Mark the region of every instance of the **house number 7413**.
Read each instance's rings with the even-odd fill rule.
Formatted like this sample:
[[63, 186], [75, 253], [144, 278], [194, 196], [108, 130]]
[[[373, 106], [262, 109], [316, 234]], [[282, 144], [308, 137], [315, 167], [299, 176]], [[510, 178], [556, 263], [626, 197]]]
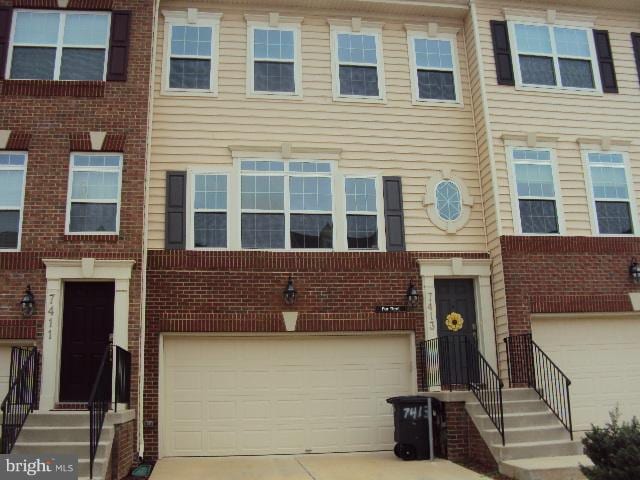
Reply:
[[48, 315], [48, 322], [47, 320], [48, 328], [48, 339], [51, 340], [52, 338], [52, 329], [54, 314], [54, 299], [56, 295], [55, 293], [50, 293], [52, 294], [49, 294], [50, 299], [49, 303], [49, 307], [47, 311]]

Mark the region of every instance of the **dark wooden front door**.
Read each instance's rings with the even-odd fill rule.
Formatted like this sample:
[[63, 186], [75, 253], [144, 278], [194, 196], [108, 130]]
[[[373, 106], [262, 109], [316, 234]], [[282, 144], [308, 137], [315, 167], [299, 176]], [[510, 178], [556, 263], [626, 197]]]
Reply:
[[[441, 381], [442, 385], [467, 384], [470, 378], [470, 370], [475, 370], [473, 358], [470, 354], [477, 347], [476, 326], [476, 317], [474, 287], [473, 279], [436, 279], [435, 284], [437, 327], [438, 335], [441, 339], [439, 347]], [[462, 320], [461, 325], [454, 325], [453, 321], [447, 324], [447, 317], [452, 314], [452, 321], [459, 314]]]
[[69, 282], [64, 285], [64, 303], [61, 360], [60, 394], [59, 398], [61, 402], [87, 402], [92, 386], [96, 378], [100, 363], [113, 330], [114, 318], [114, 301], [115, 287], [113, 282], [86, 282], [81, 283]]

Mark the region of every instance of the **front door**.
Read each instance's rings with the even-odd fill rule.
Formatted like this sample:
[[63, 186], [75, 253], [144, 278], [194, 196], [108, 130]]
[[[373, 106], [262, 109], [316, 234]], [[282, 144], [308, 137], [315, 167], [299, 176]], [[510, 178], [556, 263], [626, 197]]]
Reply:
[[113, 282], [67, 282], [64, 287], [64, 301], [61, 357], [60, 402], [86, 402], [97, 375], [103, 355], [109, 342], [109, 338], [113, 331], [114, 317], [114, 299], [115, 287]]
[[469, 372], [475, 363], [470, 355], [477, 348], [476, 327], [476, 317], [474, 287], [473, 279], [435, 279], [437, 328], [439, 339], [441, 381], [442, 385], [468, 384], [470, 379]]

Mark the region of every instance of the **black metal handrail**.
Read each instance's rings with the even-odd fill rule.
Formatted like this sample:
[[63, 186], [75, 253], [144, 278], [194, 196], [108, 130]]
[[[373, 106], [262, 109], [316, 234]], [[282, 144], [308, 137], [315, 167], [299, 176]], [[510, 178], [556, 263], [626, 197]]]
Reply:
[[450, 335], [421, 342], [418, 346], [419, 363], [422, 375], [422, 390], [428, 391], [435, 387], [439, 387], [445, 390], [470, 390], [474, 395], [500, 434], [504, 446], [505, 442], [504, 413], [502, 391], [504, 386], [498, 375], [479, 351], [474, 338], [464, 335]]
[[90, 414], [90, 478], [93, 478], [93, 467], [104, 422], [109, 406], [111, 398], [112, 367], [112, 345], [108, 344], [103, 355], [97, 375], [90, 394], [87, 406]]
[[118, 346], [115, 347], [116, 359], [116, 370], [115, 393], [115, 404], [114, 408], [117, 413], [118, 403], [123, 403], [130, 404], [131, 363], [131, 353], [124, 349]]
[[570, 398], [570, 389], [571, 381], [567, 376], [536, 343], [532, 338], [532, 334], [523, 334], [505, 338], [507, 353], [510, 383], [512, 386], [525, 384], [536, 391], [539, 396], [556, 416], [569, 433], [573, 441], [573, 429]]
[[29, 414], [37, 408], [38, 400], [39, 362], [39, 353], [36, 347], [27, 348], [21, 347], [12, 347], [11, 358], [9, 389], [0, 407], [3, 416], [2, 421], [1, 454], [10, 454]]

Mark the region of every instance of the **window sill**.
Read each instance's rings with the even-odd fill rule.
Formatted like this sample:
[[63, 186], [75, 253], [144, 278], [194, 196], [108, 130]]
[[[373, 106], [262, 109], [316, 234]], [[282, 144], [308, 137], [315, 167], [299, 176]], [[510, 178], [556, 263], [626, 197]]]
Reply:
[[116, 243], [119, 239], [119, 235], [115, 234], [64, 234], [64, 242], [79, 242], [83, 241], [88, 242], [113, 243]]
[[272, 100], [285, 101], [289, 100], [296, 101], [302, 101], [303, 99], [302, 94], [280, 94], [276, 93], [272, 94], [268, 93], [247, 93], [245, 98], [252, 100]]
[[351, 103], [374, 104], [387, 104], [386, 98], [382, 97], [362, 97], [334, 96], [334, 102], [339, 103]]
[[104, 97], [106, 84], [106, 81], [67, 81], [45, 80], [9, 80], [0, 81], [1, 96], [14, 96], [23, 97], [27, 96], [38, 97]]
[[164, 89], [160, 91], [161, 96], [176, 97], [200, 97], [217, 98], [219, 94], [215, 91], [211, 90], [207, 91], [203, 90], [168, 90]]
[[602, 98], [604, 95], [603, 91], [593, 90], [574, 89], [570, 88], [537, 86], [525, 85], [516, 85], [515, 89], [519, 91], [542, 93], [549, 93], [563, 95], [597, 96]]
[[425, 100], [413, 99], [412, 104], [414, 106], [428, 108], [454, 108], [463, 109], [465, 105], [461, 102], [455, 101], [445, 101], [429, 100]]

